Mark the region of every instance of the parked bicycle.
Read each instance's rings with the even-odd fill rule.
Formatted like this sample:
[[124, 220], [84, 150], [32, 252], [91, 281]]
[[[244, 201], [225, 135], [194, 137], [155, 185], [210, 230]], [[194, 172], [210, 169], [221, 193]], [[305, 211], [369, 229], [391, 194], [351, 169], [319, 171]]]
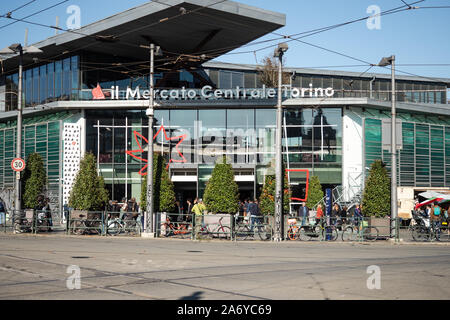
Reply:
[[112, 236], [116, 236], [122, 233], [129, 235], [135, 235], [139, 236], [141, 232], [141, 226], [140, 219], [137, 218], [121, 219], [117, 217], [107, 222], [106, 234]]
[[161, 235], [165, 237], [176, 236], [180, 236], [181, 238], [185, 238], [190, 237], [190, 236], [192, 232], [192, 227], [190, 223], [182, 222], [173, 223], [167, 216], [165, 223], [162, 223], [162, 228], [164, 231]]
[[330, 241], [336, 241], [338, 237], [338, 233], [337, 228], [333, 225], [328, 225], [325, 220], [320, 220], [317, 224], [315, 219], [307, 220], [305, 225], [298, 224], [297, 219], [290, 219], [288, 232], [288, 238], [291, 240], [296, 240], [309, 241], [313, 239], [317, 239], [321, 241], [325, 240]]
[[209, 239], [214, 238], [227, 239], [225, 240], [231, 239], [231, 228], [222, 224], [224, 217], [221, 217], [218, 222], [218, 225], [214, 228], [210, 225], [202, 224], [202, 225], [198, 227], [197, 235], [198, 236], [196, 237]]
[[234, 230], [234, 234], [237, 239], [242, 240], [246, 240], [250, 238], [258, 238], [262, 241], [266, 241], [271, 240], [273, 233], [272, 227], [267, 223], [264, 218], [256, 218], [256, 223], [252, 226], [249, 220], [238, 221], [238, 216], [236, 219]]
[[362, 220], [364, 221], [357, 221], [352, 225], [348, 225], [343, 231], [341, 236], [343, 241], [354, 241], [358, 240], [365, 241], [370, 241], [372, 242], [377, 240], [379, 236], [379, 231], [377, 227], [373, 226], [369, 226], [368, 221]]

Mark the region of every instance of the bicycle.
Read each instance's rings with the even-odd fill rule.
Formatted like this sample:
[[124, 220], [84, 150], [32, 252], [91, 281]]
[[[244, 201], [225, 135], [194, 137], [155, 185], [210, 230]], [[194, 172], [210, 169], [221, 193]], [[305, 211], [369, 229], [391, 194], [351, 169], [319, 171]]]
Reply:
[[102, 233], [101, 222], [100, 220], [91, 220], [83, 219], [86, 215], [81, 215], [80, 214], [79, 219], [73, 220], [71, 222], [70, 228], [75, 235], [96, 234], [101, 235]]
[[288, 230], [288, 235], [289, 239], [293, 240], [297, 240], [299, 239], [303, 241], [309, 241], [315, 238], [319, 239], [321, 241], [325, 240], [330, 241], [336, 241], [338, 237], [338, 233], [336, 227], [333, 225], [328, 225], [324, 220], [320, 220], [318, 224], [315, 219], [309, 221], [309, 224], [299, 226], [296, 219], [290, 219], [290, 226]]
[[135, 218], [127, 219], [114, 218], [113, 220], [109, 221], [108, 221], [107, 225], [106, 234], [112, 236], [116, 236], [123, 232], [126, 234], [131, 234], [139, 236], [141, 232], [141, 225], [138, 218], [134, 219]]
[[[270, 225], [268, 225], [264, 220], [261, 224], [261, 217], [255, 217], [258, 221], [252, 226], [251, 222], [245, 220], [241, 223], [235, 222], [235, 230], [234, 232], [236, 239], [246, 240], [251, 236], [254, 240], [257, 236], [261, 241], [269, 241], [272, 237], [273, 231]], [[251, 230], [253, 226], [253, 231]], [[237, 216], [236, 219], [237, 222]]]
[[374, 226], [369, 226], [367, 221], [356, 221], [354, 225], [347, 226], [343, 231], [341, 236], [343, 241], [354, 241], [359, 240], [372, 242], [377, 240], [379, 235], [379, 229]]
[[172, 223], [170, 219], [167, 216], [166, 221], [166, 222], [162, 224], [162, 228], [163, 226], [165, 231], [163, 234], [162, 233], [163, 237], [175, 236], [180, 235], [182, 239], [183, 238], [187, 238], [190, 234], [192, 230], [191, 224], [190, 224], [186, 222]]
[[202, 224], [197, 232], [197, 238], [199, 234], [203, 237], [210, 238], [218, 238], [227, 240], [231, 239], [231, 228], [222, 224], [224, 217], [221, 217], [218, 222], [218, 224], [216, 228], [212, 230], [210, 229], [210, 225], [208, 225]]
[[411, 235], [414, 241], [429, 241], [433, 238], [432, 237], [433, 230], [430, 224], [430, 221], [428, 217], [417, 215], [419, 214], [413, 214], [413, 222], [411, 222], [409, 229], [411, 233]]

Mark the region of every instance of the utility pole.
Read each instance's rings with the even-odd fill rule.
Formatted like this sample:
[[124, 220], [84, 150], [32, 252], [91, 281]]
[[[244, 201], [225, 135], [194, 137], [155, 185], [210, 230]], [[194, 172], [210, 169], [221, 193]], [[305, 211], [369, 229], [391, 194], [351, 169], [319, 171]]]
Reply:
[[153, 132], [154, 110], [154, 52], [155, 48], [154, 44], [150, 44], [150, 73], [149, 82], [150, 90], [149, 107], [146, 112], [146, 114], [148, 117], [148, 156], [147, 179], [147, 208], [146, 212], [147, 216], [144, 219], [144, 232], [151, 235], [149, 236], [154, 238], [153, 216], [154, 212], [153, 179]]
[[[382, 58], [378, 66], [382, 67], [391, 66], [391, 79], [392, 83], [391, 85], [392, 89], [391, 96], [391, 230], [396, 230], [395, 234], [397, 231], [396, 223], [398, 215], [397, 187], [397, 138], [396, 127], [397, 123], [396, 118], [396, 96], [395, 73], [395, 55], [390, 56]], [[399, 236], [396, 233], [396, 238]]]
[[154, 207], [154, 185], [153, 180], [154, 172], [153, 161], [154, 163], [153, 133], [154, 111], [155, 106], [154, 97], [154, 61], [155, 55], [158, 56], [162, 55], [160, 47], [156, 47], [153, 43], [150, 46], [150, 71], [149, 84], [150, 90], [149, 107], [146, 112], [148, 118], [148, 156], [147, 179], [147, 193], [146, 197], [147, 201], [147, 206], [146, 211], [144, 214], [144, 232], [146, 236], [151, 238], [155, 236]]
[[[19, 73], [18, 96], [18, 101], [17, 112], [18, 110], [17, 119], [17, 129], [16, 154], [16, 158], [22, 158], [22, 121], [22, 98], [23, 94], [22, 93], [23, 89], [22, 85], [23, 71], [23, 48], [20, 44], [17, 48], [19, 52]], [[21, 173], [16, 173], [15, 188], [15, 206], [14, 221], [15, 225], [14, 228], [14, 232], [16, 232], [17, 228], [17, 223], [20, 222], [21, 200]], [[19, 225], [18, 229], [20, 229]]]
[[396, 129], [397, 125], [396, 116], [396, 95], [395, 72], [395, 55], [391, 55], [391, 60], [392, 96], [391, 101], [392, 106], [391, 109], [391, 169], [392, 174], [391, 201], [391, 209], [392, 227], [397, 230], [396, 226], [398, 213], [397, 188], [397, 146], [396, 142], [397, 138], [397, 134]]
[[276, 142], [275, 146], [276, 150], [275, 169], [276, 178], [275, 199], [275, 224], [274, 241], [279, 243], [282, 239], [282, 226], [283, 204], [283, 183], [282, 152], [282, 78], [282, 59], [284, 54], [288, 49], [288, 45], [285, 43], [280, 43], [273, 56], [279, 59], [278, 72], [278, 97], [276, 119]]

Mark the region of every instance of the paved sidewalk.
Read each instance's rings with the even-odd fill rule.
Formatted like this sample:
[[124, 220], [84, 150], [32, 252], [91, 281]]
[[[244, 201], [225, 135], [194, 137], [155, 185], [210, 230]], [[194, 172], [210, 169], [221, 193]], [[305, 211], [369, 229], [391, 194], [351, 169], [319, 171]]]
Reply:
[[[386, 242], [369, 244], [353, 243], [285, 242], [281, 243], [261, 242], [188, 241], [172, 239], [117, 238], [92, 236], [30, 235], [18, 235], [0, 234], [0, 299], [217, 299], [221, 300], [236, 299], [388, 299], [447, 299], [450, 295], [450, 251], [447, 245], [424, 244], [418, 245], [399, 245]], [[370, 290], [367, 285], [370, 276], [367, 272], [367, 267], [379, 266], [381, 290]], [[66, 282], [75, 283], [67, 268], [74, 265], [81, 270], [81, 290], [69, 290]]]

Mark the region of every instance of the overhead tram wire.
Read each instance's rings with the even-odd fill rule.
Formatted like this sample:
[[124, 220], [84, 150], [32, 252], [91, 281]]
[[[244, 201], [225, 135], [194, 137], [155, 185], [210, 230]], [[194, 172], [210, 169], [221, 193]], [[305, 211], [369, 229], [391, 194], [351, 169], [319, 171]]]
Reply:
[[[70, 0], [64, 0], [60, 2], [49, 7], [45, 8], [41, 10], [31, 14], [27, 16], [22, 18], [22, 19], [26, 19], [41, 13], [51, 9], [69, 1]], [[8, 24], [1, 26], [0, 25], [0, 30], [18, 22], [19, 21], [15, 21]], [[11, 18], [10, 16], [6, 16], [2, 18]]]
[[[197, 12], [201, 10], [221, 3], [228, 0], [220, 0], [211, 4], [203, 6], [191, 11], [186, 11], [174, 16], [162, 19], [152, 24], [148, 25], [128, 31], [119, 35], [108, 35], [112, 38], [117, 38], [129, 33], [132, 32], [138, 31], [144, 28], [152, 27], [154, 26], [190, 13]], [[33, 24], [45, 27], [62, 31], [74, 33], [87, 37], [96, 37], [94, 36], [85, 34], [68, 29], [65, 29], [53, 26], [27, 21], [23, 20], [29, 17], [50, 9], [65, 2], [70, 0], [65, 0], [55, 5], [50, 7], [49, 7], [33, 14], [13, 22], [14, 23], [21, 22]], [[54, 59], [61, 56], [88, 48], [95, 44], [91, 43], [81, 47], [74, 50], [67, 50], [60, 54], [50, 57], [50, 59]], [[128, 43], [122, 40], [121, 43], [131, 45], [135, 47], [143, 48], [137, 45]], [[12, 24], [13, 23], [0, 27], [0, 29]], [[15, 18], [9, 17], [8, 18], [16, 20]], [[11, 71], [18, 70], [15, 69]], [[160, 3], [155, 1], [153, 2]], [[98, 37], [95, 39], [98, 40]]]
[[7, 17], [5, 16], [10, 15], [15, 12], [31, 4], [37, 0], [32, 0], [20, 6], [19, 7], [12, 10], [3, 15], [0, 16], [1, 17]]
[[[331, 30], [347, 25], [366, 20], [373, 16], [367, 16], [352, 20], [342, 23], [320, 28], [315, 29], [298, 33], [292, 34], [288, 36], [274, 32], [270, 32], [273, 34], [279, 36], [279, 38], [265, 40], [240, 46], [242, 48], [255, 45], [262, 43], [270, 42], [288, 38], [289, 37], [295, 37], [300, 35], [304, 35], [300, 38], [308, 37], [313, 35]], [[377, 15], [382, 16], [409, 10], [411, 9], [408, 5], [406, 9], [405, 6], [406, 5], [394, 8], [382, 12]], [[237, 48], [238, 46], [229, 46], [221, 49], [217, 49], [208, 51], [201, 51], [194, 54], [213, 54], [222, 52], [226, 51], [230, 49]], [[275, 47], [277, 44], [269, 46], [260, 49], [243, 52], [231, 53], [227, 53], [226, 55], [242, 54], [247, 53], [253, 53], [264, 50], [270, 48]], [[419, 0], [410, 4], [414, 4], [421, 3], [427, 0]]]

